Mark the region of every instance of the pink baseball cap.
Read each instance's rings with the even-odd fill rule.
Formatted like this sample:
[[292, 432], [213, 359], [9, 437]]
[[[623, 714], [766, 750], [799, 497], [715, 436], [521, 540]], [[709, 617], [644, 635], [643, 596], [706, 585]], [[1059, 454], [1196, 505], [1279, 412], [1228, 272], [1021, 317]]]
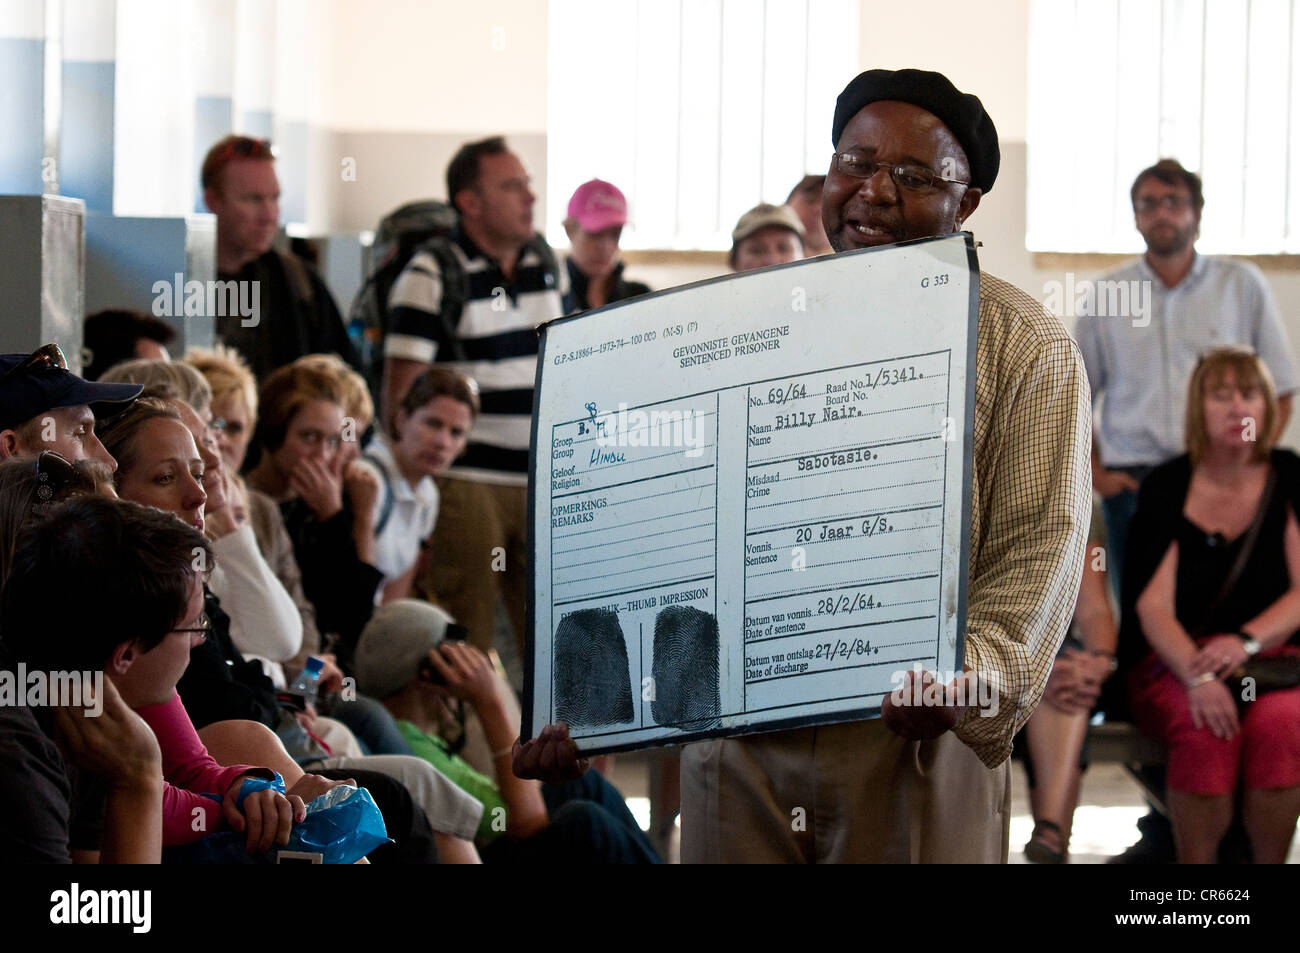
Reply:
[[568, 203], [568, 217], [577, 221], [580, 227], [589, 233], [627, 224], [627, 202], [622, 192], [612, 184], [598, 179], [593, 179], [579, 186]]

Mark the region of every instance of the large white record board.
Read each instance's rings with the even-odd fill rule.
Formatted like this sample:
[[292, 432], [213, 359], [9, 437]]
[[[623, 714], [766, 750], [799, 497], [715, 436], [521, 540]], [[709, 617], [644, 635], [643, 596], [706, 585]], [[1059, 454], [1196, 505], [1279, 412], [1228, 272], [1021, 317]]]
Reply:
[[979, 278], [973, 239], [964, 234], [836, 255], [686, 286], [551, 323], [543, 329], [533, 424], [533, 459], [529, 498], [531, 585], [523, 738], [533, 737], [543, 724], [566, 721], [583, 752], [618, 750], [785, 727], [874, 717], [900, 672], [918, 663], [934, 672], [960, 671], [964, 631], [971, 447]]

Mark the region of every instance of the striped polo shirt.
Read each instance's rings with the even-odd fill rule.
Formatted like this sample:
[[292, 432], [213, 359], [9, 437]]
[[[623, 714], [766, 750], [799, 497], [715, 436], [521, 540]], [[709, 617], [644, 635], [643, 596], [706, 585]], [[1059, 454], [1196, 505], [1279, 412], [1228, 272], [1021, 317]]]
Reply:
[[487, 482], [518, 485], [527, 484], [533, 393], [539, 344], [537, 326], [563, 314], [561, 277], [543, 238], [537, 234], [524, 247], [509, 282], [497, 264], [462, 232], [456, 231], [449, 240], [466, 280], [463, 312], [444, 321], [440, 314], [443, 287], [438, 260], [429, 250], [415, 253], [391, 288], [384, 356], [427, 363], [439, 362], [474, 379], [480, 388], [481, 408], [466, 451], [447, 475]]

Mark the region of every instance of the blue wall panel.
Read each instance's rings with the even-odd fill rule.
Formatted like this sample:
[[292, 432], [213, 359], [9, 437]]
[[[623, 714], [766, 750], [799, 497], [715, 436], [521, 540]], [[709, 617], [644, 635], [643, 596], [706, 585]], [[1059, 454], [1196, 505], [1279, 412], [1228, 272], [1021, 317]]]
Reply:
[[63, 102], [62, 107], [60, 193], [83, 199], [89, 210], [112, 212], [113, 201], [115, 64], [111, 62], [78, 62], [64, 61], [63, 66]]

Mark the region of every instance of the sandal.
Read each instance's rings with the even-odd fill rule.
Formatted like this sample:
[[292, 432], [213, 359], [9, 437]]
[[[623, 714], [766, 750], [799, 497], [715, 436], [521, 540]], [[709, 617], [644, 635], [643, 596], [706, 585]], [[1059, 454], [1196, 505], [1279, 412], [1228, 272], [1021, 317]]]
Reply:
[[1055, 835], [1056, 844], [1062, 843], [1062, 833], [1059, 825], [1051, 821], [1037, 819], [1029, 841], [1024, 848], [1024, 855], [1029, 862], [1040, 864], [1063, 864], [1066, 860], [1065, 852], [1054, 847], [1044, 834], [1049, 833]]

